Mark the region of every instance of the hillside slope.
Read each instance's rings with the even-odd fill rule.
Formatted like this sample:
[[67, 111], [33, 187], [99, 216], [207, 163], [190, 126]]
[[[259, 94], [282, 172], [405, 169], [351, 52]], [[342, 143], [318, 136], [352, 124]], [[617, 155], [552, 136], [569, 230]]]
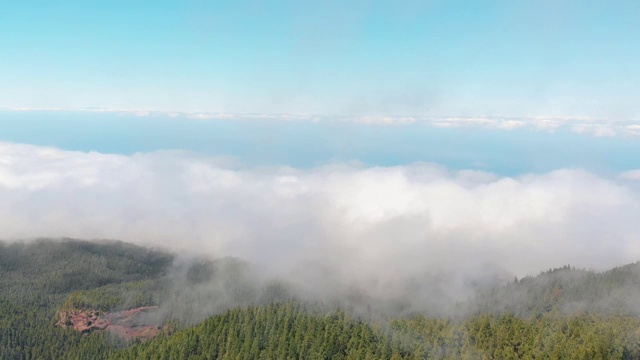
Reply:
[[54, 326], [59, 310], [69, 295], [78, 290], [88, 290], [103, 286], [116, 286], [130, 282], [149, 282], [164, 276], [173, 259], [173, 255], [133, 245], [115, 241], [91, 242], [68, 239], [56, 240], [41, 239], [30, 243], [0, 243], [0, 329], [0, 358], [5, 359], [86, 359], [86, 354], [101, 354], [106, 357], [110, 351], [121, 345], [117, 339], [109, 339], [108, 334], [96, 334], [87, 338], [76, 331]]
[[481, 292], [469, 303], [471, 312], [496, 314], [503, 313], [510, 313], [519, 316], [537, 315], [553, 311], [567, 315], [585, 313], [593, 313], [607, 315], [613, 315], [640, 316], [640, 261], [599, 273], [575, 268], [568, 266], [549, 270], [534, 277], [527, 277], [500, 287]]
[[[40, 240], [28, 243], [0, 243], [0, 359], [113, 359], [254, 358], [273, 359], [302, 358], [315, 359], [532, 359], [561, 358], [590, 359], [640, 359], [640, 263], [629, 264], [601, 273], [565, 267], [554, 269], [495, 288], [482, 291], [467, 302], [458, 305], [459, 313], [430, 317], [420, 314], [407, 317], [395, 317], [388, 314], [353, 312], [346, 306], [340, 311], [331, 305], [296, 301], [295, 291], [284, 282], [257, 283], [248, 264], [233, 258], [176, 262], [174, 255], [120, 242], [92, 242], [64, 239], [60, 240]], [[123, 325], [115, 322], [119, 315], [139, 329], [155, 326], [163, 331], [145, 332], [146, 342], [127, 341], [115, 331], [99, 331], [108, 320], [115, 328]], [[58, 325], [68, 315], [80, 317], [91, 314], [86, 323], [103, 319], [104, 324], [80, 331]], [[155, 315], [146, 322], [128, 316], [138, 306]], [[134, 339], [129, 329], [119, 329], [126, 339]]]

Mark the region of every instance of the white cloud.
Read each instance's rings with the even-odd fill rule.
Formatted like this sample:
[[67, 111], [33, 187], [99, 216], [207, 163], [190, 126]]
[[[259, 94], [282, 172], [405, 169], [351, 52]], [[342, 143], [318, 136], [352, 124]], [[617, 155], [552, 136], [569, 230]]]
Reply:
[[633, 170], [621, 173], [619, 176], [620, 178], [625, 180], [640, 181], [640, 169], [635, 169], [637, 170]]
[[578, 133], [591, 134], [597, 137], [611, 137], [617, 135], [615, 128], [611, 125], [607, 124], [600, 124], [596, 123], [594, 124], [577, 124], [572, 127], [572, 131]]
[[625, 126], [625, 129], [627, 133], [631, 135], [640, 136], [640, 125], [636, 124], [631, 124], [633, 125], [629, 125]]
[[[289, 168], [247, 169], [225, 166], [225, 162], [182, 153], [160, 152], [129, 156], [65, 151], [51, 148], [0, 143], [0, 237], [5, 239], [44, 236], [67, 236], [85, 238], [113, 238], [195, 252], [239, 256], [284, 272], [302, 262], [315, 260], [328, 264], [345, 279], [355, 281], [372, 278], [387, 280], [442, 268], [472, 269], [488, 263], [521, 275], [568, 263], [578, 266], [601, 268], [637, 260], [640, 256], [639, 233], [640, 200], [636, 190], [621, 183], [578, 170], [560, 170], [550, 173], [509, 178], [470, 170], [453, 172], [432, 164], [369, 168], [339, 165], [303, 170]], [[620, 176], [626, 179], [638, 176], [633, 172]]]
[[[28, 145], [0, 143], [0, 239], [47, 237], [110, 238], [163, 247], [194, 254], [234, 255], [256, 263], [268, 274], [278, 274], [318, 292], [335, 293], [326, 289], [319, 290], [318, 279], [330, 289], [358, 287], [377, 299], [399, 294], [408, 299], [407, 285], [420, 294], [411, 293], [414, 308], [423, 310], [435, 291], [445, 291], [437, 297], [446, 304], [469, 295], [468, 280], [499, 275], [508, 280], [566, 264], [598, 270], [640, 259], [639, 188], [627, 180], [640, 178], [636, 172], [625, 173], [613, 180], [578, 170], [564, 169], [544, 174], [503, 177], [475, 170], [451, 171], [433, 164], [367, 168], [357, 165], [334, 165], [305, 170], [290, 168], [244, 168], [227, 160], [179, 152], [140, 153], [130, 156], [78, 152]], [[434, 280], [447, 273], [446, 287]]]
[[364, 117], [345, 118], [345, 120], [363, 124], [370, 124], [393, 125], [402, 125], [411, 124], [416, 122], [416, 118], [412, 117], [402, 117], [380, 116], [362, 116]]
[[453, 116], [352, 116], [330, 115], [291, 114], [230, 113], [166, 111], [91, 108], [69, 109], [49, 108], [45, 109], [11, 108], [3, 111], [24, 111], [112, 113], [125, 116], [148, 117], [166, 117], [179, 119], [204, 121], [227, 120], [281, 121], [292, 122], [309, 122], [313, 123], [324, 122], [350, 122], [365, 125], [378, 125], [383, 126], [420, 124], [426, 126], [441, 128], [471, 128], [478, 129], [482, 128], [509, 131], [520, 129], [553, 132], [560, 129], [567, 129], [576, 133], [600, 137], [621, 136], [640, 136], [640, 119], [634, 119], [620, 120], [584, 117], [536, 116], [527, 117]]
[[503, 129], [512, 130], [510, 129], [515, 129], [527, 126], [527, 122], [520, 120], [507, 120], [498, 124], [498, 127]]

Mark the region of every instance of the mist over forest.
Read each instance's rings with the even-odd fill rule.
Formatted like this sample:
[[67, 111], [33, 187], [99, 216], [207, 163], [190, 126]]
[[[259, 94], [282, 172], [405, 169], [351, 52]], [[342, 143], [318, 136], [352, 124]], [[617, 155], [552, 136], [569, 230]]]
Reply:
[[[639, 334], [640, 262], [598, 272], [564, 266], [544, 271], [534, 276], [465, 285], [469, 298], [456, 300], [450, 297], [451, 276], [429, 276], [403, 284], [402, 291], [382, 297], [357, 287], [340, 287], [329, 277], [315, 277], [315, 282], [295, 283], [289, 279], [272, 277], [253, 264], [236, 258], [217, 258], [186, 256], [112, 240], [88, 241], [65, 238], [0, 243], [0, 283], [3, 289], [0, 299], [0, 330], [2, 358], [154, 358], [168, 353], [172, 359], [203, 355], [224, 357], [231, 353], [249, 357], [290, 358], [316, 356], [332, 358], [483, 358], [517, 358], [521, 356], [562, 357], [579, 352], [582, 358], [636, 358], [640, 355]], [[303, 334], [306, 326], [310, 332], [321, 332], [310, 338]], [[256, 332], [262, 332], [262, 341], [255, 343]], [[194, 337], [202, 340], [197, 344], [190, 343]]]

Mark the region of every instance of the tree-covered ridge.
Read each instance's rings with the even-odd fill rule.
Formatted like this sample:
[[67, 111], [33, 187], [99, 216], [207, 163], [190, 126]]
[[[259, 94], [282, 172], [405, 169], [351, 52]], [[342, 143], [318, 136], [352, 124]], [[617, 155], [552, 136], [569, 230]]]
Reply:
[[[109, 352], [121, 345], [118, 339], [109, 339], [108, 334], [95, 333], [90, 336], [84, 336], [74, 330], [55, 327], [59, 309], [74, 291], [88, 291], [102, 286], [106, 289], [118, 289], [119, 296], [139, 284], [147, 284], [164, 276], [173, 259], [173, 255], [121, 242], [112, 241], [91, 242], [68, 239], [64, 240], [52, 240], [43, 239], [27, 243], [0, 243], [0, 359], [86, 359], [88, 354], [107, 356]], [[82, 292], [71, 297], [70, 301], [99, 299], [96, 297], [87, 299]]]
[[27, 289], [31, 289], [49, 294], [62, 294], [77, 290], [91, 289], [105, 285], [160, 277], [165, 274], [173, 260], [173, 255], [117, 241], [90, 242], [70, 239], [58, 240], [41, 239], [30, 243], [0, 243], [0, 284], [4, 290], [3, 295], [16, 291], [22, 293]]
[[95, 289], [75, 291], [69, 295], [62, 306], [61, 310], [82, 309], [92, 309], [104, 312], [109, 311], [114, 311], [152, 305], [158, 304], [159, 298], [159, 294], [162, 290], [163, 281], [155, 280], [134, 281], [123, 283], [106, 285]]
[[[275, 281], [257, 284], [247, 263], [234, 258], [179, 262], [170, 254], [119, 242], [87, 242], [75, 240], [41, 240], [29, 243], [0, 244], [0, 359], [92, 359], [123, 358], [308, 359], [561, 359], [640, 359], [640, 321], [639, 314], [640, 264], [631, 264], [600, 273], [564, 267], [526, 278], [481, 293], [474, 299], [459, 306], [461, 313], [445, 314], [437, 318], [416, 314], [410, 317], [399, 317], [388, 314], [353, 312], [348, 306], [339, 312], [334, 306], [320, 303], [312, 306], [296, 298], [294, 290], [287, 283]], [[171, 321], [170, 328], [180, 330], [143, 343], [128, 343], [99, 330], [86, 335], [54, 325], [61, 310], [84, 308], [110, 312], [145, 305], [159, 305], [158, 321]]]
[[288, 359], [338, 359], [359, 351], [365, 350], [371, 358], [388, 358], [391, 354], [377, 344], [386, 343], [386, 339], [380, 339], [370, 326], [362, 322], [352, 320], [343, 312], [335, 312], [323, 315], [315, 314], [299, 305], [288, 304], [271, 305], [230, 310], [221, 315], [213, 317], [191, 328], [135, 346], [114, 355], [114, 359], [138, 359], [167, 357], [171, 359], [204, 358]]
[[349, 317], [347, 313], [340, 311], [322, 314], [299, 305], [289, 303], [285, 304], [231, 310], [221, 315], [213, 317], [194, 327], [119, 351], [112, 355], [113, 359], [352, 359], [578, 359], [640, 359], [640, 319], [624, 317], [601, 317], [590, 315], [558, 317], [552, 315], [523, 319], [509, 315], [496, 316], [484, 315], [473, 317], [461, 322], [417, 316], [407, 319], [393, 319], [386, 323], [371, 323]]
[[640, 316], [640, 261], [599, 273], [566, 266], [546, 271], [535, 277], [525, 277], [500, 287], [481, 292], [469, 304], [472, 312], [497, 314], [504, 313], [511, 313], [522, 317], [539, 315], [552, 311], [556, 311], [566, 315], [584, 313], [591, 313], [615, 315]]

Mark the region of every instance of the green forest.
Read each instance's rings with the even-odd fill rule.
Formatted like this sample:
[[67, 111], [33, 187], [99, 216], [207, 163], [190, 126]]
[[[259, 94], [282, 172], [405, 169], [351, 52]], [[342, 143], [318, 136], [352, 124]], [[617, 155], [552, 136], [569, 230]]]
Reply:
[[[630, 264], [600, 273], [564, 266], [478, 292], [474, 297], [458, 306], [459, 312], [433, 316], [417, 313], [387, 314], [355, 312], [351, 308], [301, 300], [285, 283], [275, 281], [258, 287], [247, 274], [247, 263], [231, 258], [181, 264], [173, 254], [115, 241], [92, 242], [68, 239], [41, 240], [25, 243], [0, 243], [0, 359], [640, 359], [640, 264]], [[147, 340], [122, 338], [109, 331], [94, 330], [81, 332], [69, 326], [60, 326], [61, 315], [91, 308], [99, 317], [145, 306], [155, 306], [145, 324], [157, 329], [157, 336]]]

